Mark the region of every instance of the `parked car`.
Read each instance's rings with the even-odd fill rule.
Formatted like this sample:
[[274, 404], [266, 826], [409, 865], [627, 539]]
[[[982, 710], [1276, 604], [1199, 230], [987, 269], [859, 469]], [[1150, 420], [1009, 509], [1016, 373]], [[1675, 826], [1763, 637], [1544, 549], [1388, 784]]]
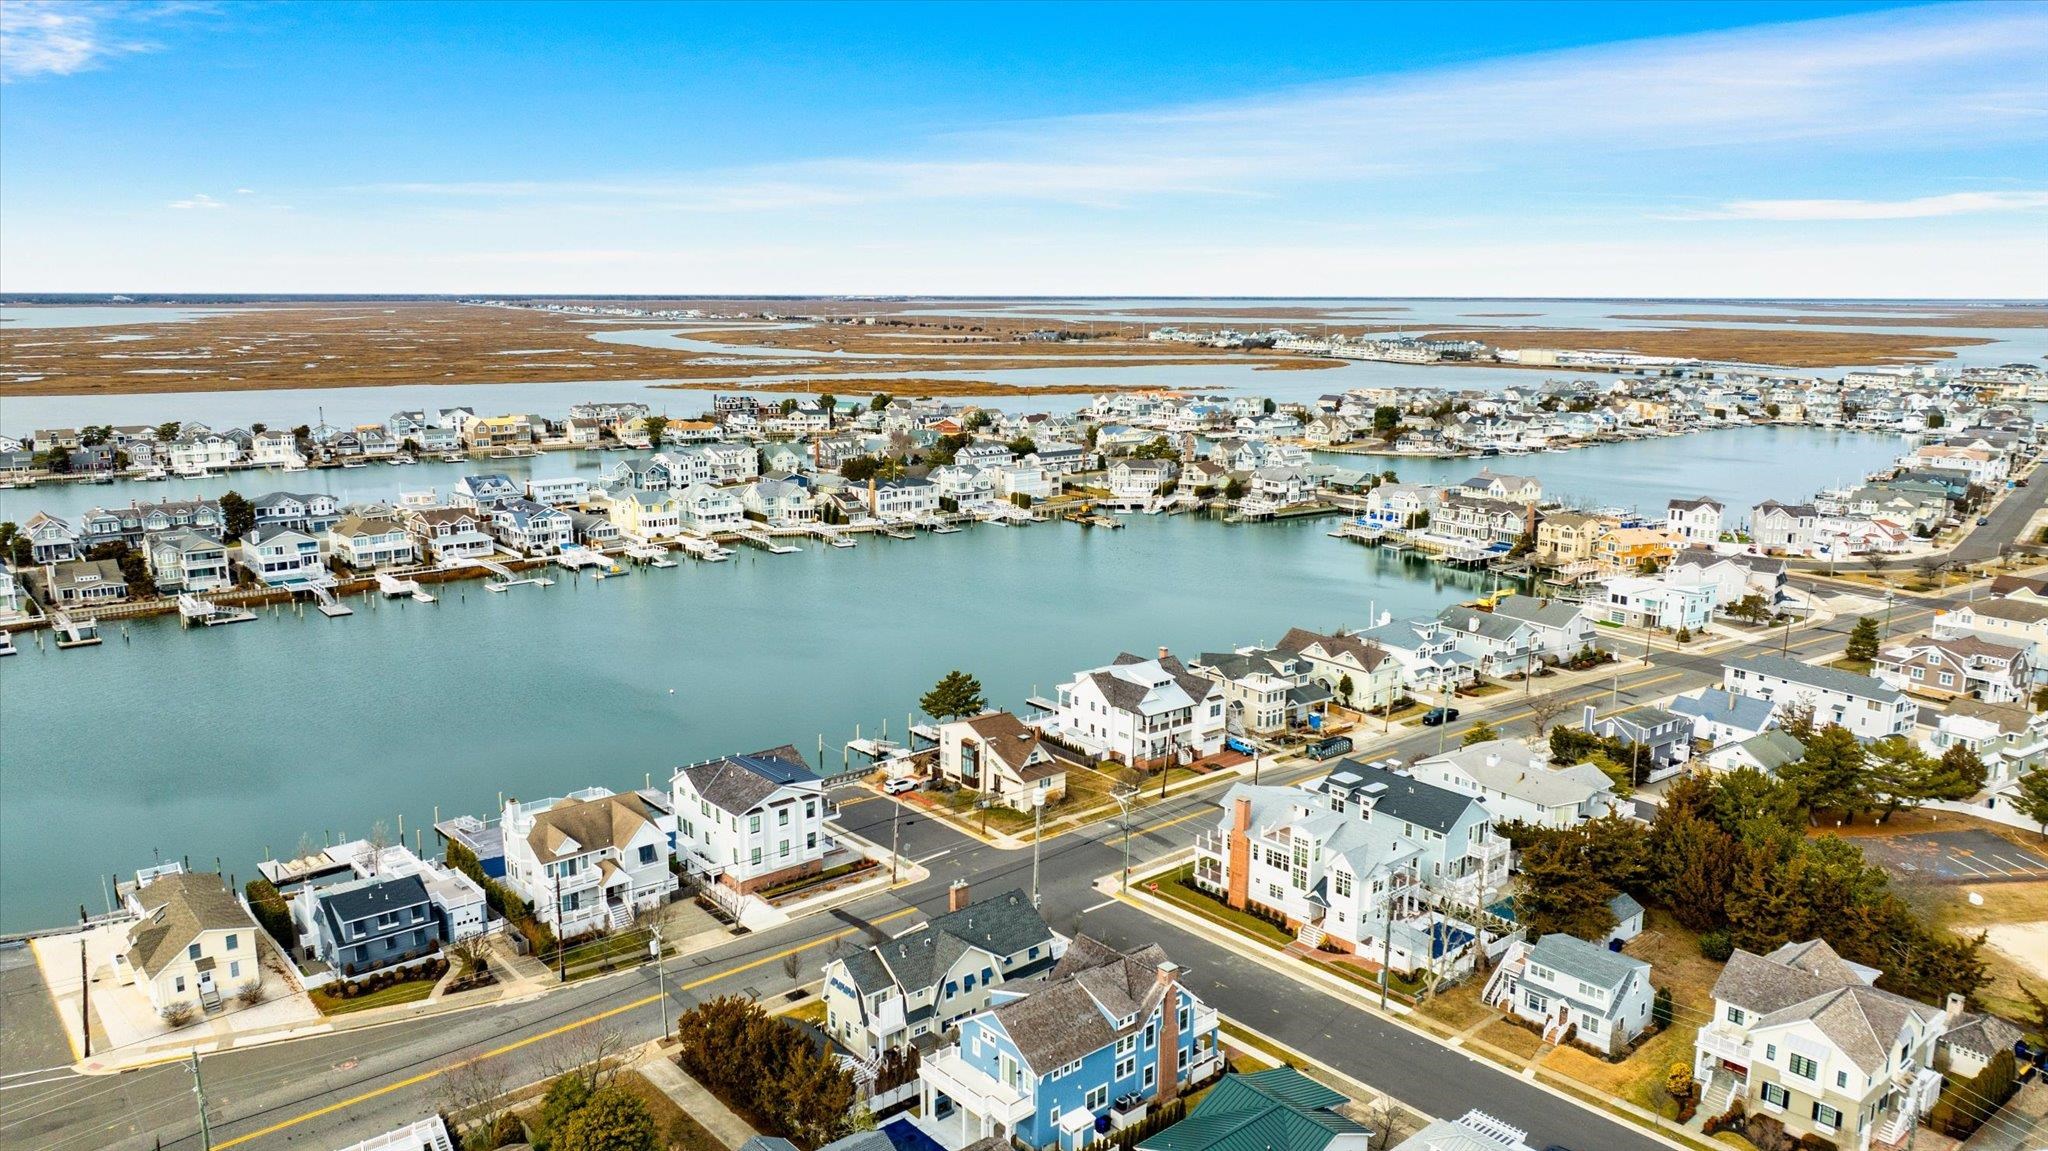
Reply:
[[1434, 707], [1425, 712], [1422, 718], [1422, 723], [1427, 726], [1435, 726], [1455, 721], [1460, 717], [1460, 711], [1453, 707]]
[[1989, 517], [1979, 516], [1976, 521], [1976, 526], [1982, 527], [1988, 525], [1989, 521]]
[[1306, 749], [1306, 753], [1311, 759], [1319, 761], [1336, 756], [1347, 754], [1353, 750], [1354, 744], [1350, 738], [1342, 736], [1333, 736], [1311, 743]]
[[886, 795], [895, 796], [915, 790], [918, 785], [914, 778], [905, 778], [889, 779], [882, 787]]

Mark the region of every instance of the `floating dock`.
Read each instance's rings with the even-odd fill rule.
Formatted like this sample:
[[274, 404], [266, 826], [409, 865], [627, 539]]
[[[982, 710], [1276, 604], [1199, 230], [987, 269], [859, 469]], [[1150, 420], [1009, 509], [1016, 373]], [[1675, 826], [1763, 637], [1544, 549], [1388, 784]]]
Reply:
[[499, 578], [494, 581], [486, 581], [484, 585], [487, 591], [504, 592], [515, 586], [529, 585], [543, 587], [552, 586], [553, 581], [542, 577], [520, 577], [510, 569], [495, 561], [477, 556], [469, 561]]
[[180, 594], [177, 602], [182, 624], [188, 627], [195, 623], [210, 627], [218, 625], [252, 621], [257, 618], [255, 614], [246, 610], [232, 608], [209, 601], [190, 593]]
[[315, 598], [317, 611], [328, 617], [335, 618], [353, 615], [353, 609], [340, 602], [331, 586], [324, 584], [310, 584], [306, 588]]
[[772, 554], [791, 554], [802, 550], [794, 546], [779, 543], [764, 531], [756, 529], [748, 529], [737, 533], [740, 539]]
[[97, 623], [89, 617], [75, 621], [68, 613], [59, 611], [52, 615], [52, 625], [58, 636], [56, 645], [59, 650], [99, 645], [103, 642], [98, 633]]

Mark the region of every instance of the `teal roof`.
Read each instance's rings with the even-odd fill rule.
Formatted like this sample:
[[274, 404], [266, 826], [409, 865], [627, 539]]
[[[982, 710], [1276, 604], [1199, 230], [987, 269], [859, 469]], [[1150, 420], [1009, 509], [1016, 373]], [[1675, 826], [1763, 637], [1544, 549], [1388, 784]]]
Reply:
[[1314, 1081], [1290, 1067], [1280, 1067], [1248, 1075], [1229, 1075], [1210, 1091], [1184, 1120], [1142, 1141], [1139, 1151], [1324, 1151], [1337, 1136], [1366, 1132], [1367, 1128], [1333, 1110], [1349, 1102], [1344, 1095]]

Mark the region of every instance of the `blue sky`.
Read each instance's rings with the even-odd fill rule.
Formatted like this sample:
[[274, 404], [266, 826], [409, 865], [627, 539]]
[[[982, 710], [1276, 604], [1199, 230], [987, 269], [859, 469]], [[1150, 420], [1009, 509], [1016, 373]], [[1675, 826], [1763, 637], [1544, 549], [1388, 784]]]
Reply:
[[2048, 5], [966, 5], [120, 4], [9, 0], [0, 11], [0, 290], [1392, 295], [2042, 296], [2048, 284]]

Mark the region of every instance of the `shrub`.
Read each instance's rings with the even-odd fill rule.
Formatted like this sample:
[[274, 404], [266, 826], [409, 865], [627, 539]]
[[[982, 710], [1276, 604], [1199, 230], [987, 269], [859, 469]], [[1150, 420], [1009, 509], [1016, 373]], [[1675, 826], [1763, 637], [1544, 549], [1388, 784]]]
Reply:
[[236, 1000], [243, 1005], [252, 1007], [263, 1003], [267, 998], [267, 992], [259, 978], [245, 982], [236, 991]]
[[1674, 1011], [1672, 995], [1668, 987], [1659, 987], [1654, 994], [1652, 1016], [1653, 1020], [1660, 1028], [1670, 1026], [1674, 1017]]
[[166, 1005], [159, 1010], [159, 1017], [173, 1029], [180, 1028], [191, 1022], [197, 1013], [193, 1004], [186, 1001], [176, 1001]]
[[281, 946], [289, 950], [297, 945], [297, 932], [286, 901], [281, 893], [269, 880], [259, 877], [245, 884], [245, 894], [254, 917], [262, 928]]
[[1701, 934], [1698, 941], [1700, 951], [1704, 957], [1717, 962], [1724, 962], [1732, 955], [1733, 945], [1728, 933], [1724, 931], [1712, 931]]

